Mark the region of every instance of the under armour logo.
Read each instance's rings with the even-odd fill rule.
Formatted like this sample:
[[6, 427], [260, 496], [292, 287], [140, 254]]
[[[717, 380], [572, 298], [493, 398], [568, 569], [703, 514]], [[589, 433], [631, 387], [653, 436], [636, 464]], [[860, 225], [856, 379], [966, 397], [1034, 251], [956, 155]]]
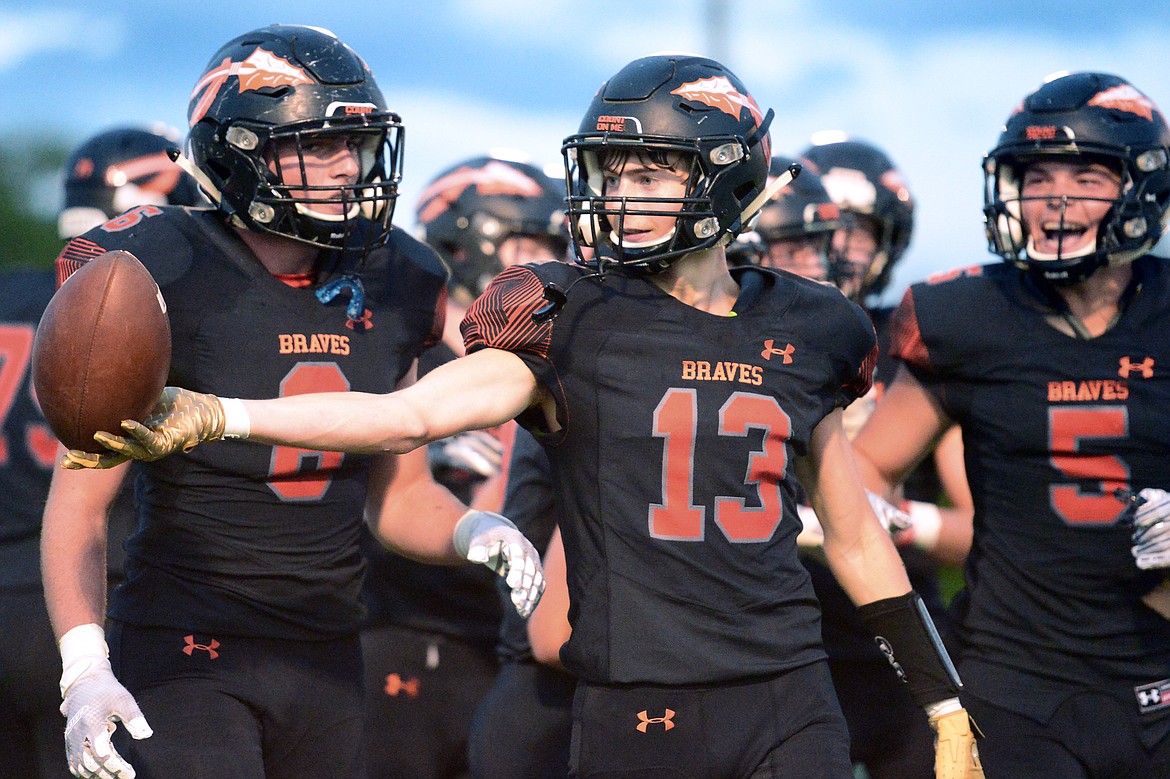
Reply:
[[1155, 363], [1154, 359], [1148, 356], [1140, 363], [1133, 363], [1128, 355], [1120, 358], [1118, 374], [1123, 378], [1127, 378], [1133, 371], [1139, 371], [1142, 378], [1148, 379], [1153, 377], [1153, 371]]
[[364, 309], [362, 315], [356, 318], [346, 320], [345, 326], [349, 329], [359, 332], [372, 329], [373, 325], [372, 321], [373, 313], [370, 309]]
[[421, 683], [418, 678], [403, 679], [398, 673], [392, 673], [387, 675], [384, 690], [387, 694], [393, 697], [397, 697], [400, 693], [404, 693], [409, 697], [413, 699], [418, 697], [420, 693]]
[[1138, 686], [1134, 688], [1139, 708], [1139, 713], [1143, 714], [1167, 708], [1170, 704], [1170, 679], [1164, 679], [1156, 682]]
[[675, 711], [668, 708], [664, 710], [664, 716], [650, 718], [646, 710], [639, 711], [637, 715], [640, 721], [636, 728], [639, 732], [646, 733], [648, 725], [653, 724], [662, 724], [665, 732], [675, 727], [673, 720]]
[[769, 361], [771, 356], [776, 355], [783, 357], [783, 364], [790, 364], [793, 362], [792, 355], [795, 347], [788, 343], [784, 349], [778, 349], [774, 348], [774, 339], [768, 339], [764, 341], [764, 348], [761, 353], [761, 357]]
[[184, 637], [186, 644], [182, 651], [189, 656], [193, 656], [194, 650], [201, 650], [207, 652], [211, 660], [218, 658], [219, 654], [217, 650], [220, 645], [218, 640], [213, 639], [207, 644], [199, 644], [195, 643], [193, 635], [188, 635]]

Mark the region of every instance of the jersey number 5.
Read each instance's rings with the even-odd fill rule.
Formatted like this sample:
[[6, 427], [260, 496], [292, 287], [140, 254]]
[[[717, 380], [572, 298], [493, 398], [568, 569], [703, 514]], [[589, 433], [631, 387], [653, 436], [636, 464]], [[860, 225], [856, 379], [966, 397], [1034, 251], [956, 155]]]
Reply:
[[[770, 539], [782, 518], [782, 500], [779, 484], [786, 472], [787, 458], [785, 443], [791, 433], [791, 420], [772, 396], [736, 392], [732, 394], [719, 411], [719, 436], [745, 437], [751, 429], [763, 430], [763, 449], [749, 454], [744, 484], [756, 486], [761, 506], [748, 509], [745, 499], [736, 497], [716, 497], [714, 503], [715, 522], [730, 542], [758, 542]], [[695, 389], [670, 388], [663, 396], [654, 412], [654, 436], [665, 439], [662, 472], [662, 503], [651, 505], [649, 513], [649, 532], [652, 537], [664, 540], [699, 541], [704, 538], [706, 507], [693, 504], [693, 494], [698, 404]]]
[[1119, 520], [1126, 509], [1112, 494], [1113, 490], [1127, 486], [1131, 470], [1121, 459], [1113, 455], [1091, 455], [1080, 452], [1081, 442], [1087, 439], [1120, 439], [1128, 436], [1128, 409], [1123, 406], [1094, 406], [1090, 407], [1054, 407], [1049, 410], [1049, 441], [1052, 465], [1066, 476], [1078, 482], [1071, 484], [1055, 484], [1049, 487], [1052, 508], [1066, 523], [1109, 525]]

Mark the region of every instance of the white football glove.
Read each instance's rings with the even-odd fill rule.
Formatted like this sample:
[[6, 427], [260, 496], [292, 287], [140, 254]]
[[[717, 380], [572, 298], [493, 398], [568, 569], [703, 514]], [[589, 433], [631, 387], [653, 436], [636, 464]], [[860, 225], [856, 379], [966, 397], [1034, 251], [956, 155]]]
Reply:
[[472, 430], [430, 443], [428, 449], [428, 459], [433, 469], [449, 469], [462, 470], [484, 479], [492, 478], [502, 470], [504, 451], [503, 444], [491, 433], [481, 430]]
[[1146, 570], [1170, 567], [1170, 505], [1170, 493], [1158, 488], [1145, 488], [1140, 491], [1139, 496], [1142, 502], [1138, 504], [1134, 515], [1133, 542], [1132, 553], [1139, 569]]
[[511, 590], [511, 601], [521, 617], [527, 617], [537, 605], [544, 590], [545, 584], [539, 553], [509, 519], [493, 512], [470, 510], [458, 521], [453, 534], [453, 543], [457, 552], [470, 562], [483, 564], [504, 578]]
[[796, 540], [799, 547], [803, 549], [816, 549], [823, 546], [824, 538], [824, 531], [814, 510], [808, 504], [797, 504], [797, 513], [803, 527]]
[[152, 731], [133, 697], [115, 677], [107, 658], [108, 652], [101, 627], [91, 623], [74, 627], [63, 636], [60, 643], [64, 671], [60, 683], [63, 699], [60, 710], [66, 718], [65, 734], [66, 754], [69, 770], [74, 776], [84, 779], [132, 779], [136, 776], [133, 767], [121, 757], [110, 742], [117, 722], [121, 721], [134, 739], [143, 739], [152, 735]]
[[914, 522], [910, 514], [901, 508], [889, 502], [880, 496], [867, 490], [866, 495], [875, 514], [885, 530], [891, 533], [895, 533], [909, 529], [914, 526]]

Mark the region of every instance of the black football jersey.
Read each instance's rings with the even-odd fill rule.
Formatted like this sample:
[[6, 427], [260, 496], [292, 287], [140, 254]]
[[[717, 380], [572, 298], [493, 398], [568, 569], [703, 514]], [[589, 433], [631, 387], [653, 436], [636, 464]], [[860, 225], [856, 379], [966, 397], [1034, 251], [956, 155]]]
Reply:
[[31, 376], [31, 354], [37, 324], [55, 289], [55, 275], [49, 270], [8, 271], [0, 277], [0, 454], [0, 589], [40, 588], [39, 545], [41, 521], [51, 470], [57, 455], [57, 440], [47, 426], [34, 398]]
[[[962, 427], [967, 471], [975, 502], [975, 538], [966, 567], [969, 597], [962, 628], [964, 682], [988, 699], [1035, 716], [1048, 716], [1071, 687], [1111, 690], [1132, 700], [1134, 686], [1170, 677], [1170, 624], [1139, 601], [1163, 577], [1161, 572], [1140, 572], [1135, 564], [1125, 505], [1112, 493], [1117, 489], [1170, 488], [1170, 297], [1165, 260], [1149, 257], [1137, 260], [1128, 303], [1113, 328], [1089, 341], [1063, 334], [1044, 321], [1054, 310], [1024, 271], [1007, 264], [977, 266], [943, 274], [909, 289], [895, 318], [892, 349]], [[1047, 684], [1021, 683], [1019, 673], [1046, 680]]]
[[[46, 423], [34, 397], [31, 364], [32, 347], [38, 323], [56, 288], [56, 275], [52, 269], [19, 269], [0, 274], [0, 449], [0, 589], [40, 589], [39, 542], [42, 515], [59, 443]], [[131, 490], [127, 488], [120, 493], [110, 513], [108, 532], [108, 574], [111, 581], [120, 581], [124, 557], [123, 543], [134, 522]]]
[[[549, 454], [569, 569], [571, 639], [561, 654], [569, 671], [595, 683], [708, 683], [775, 673], [822, 658], [818, 608], [807, 574], [797, 559], [794, 456], [805, 454], [812, 430], [833, 409], [847, 404], [870, 388], [875, 337], [867, 316], [832, 287], [756, 268], [736, 269], [741, 291], [733, 316], [714, 316], [678, 301], [644, 278], [613, 272], [602, 280], [584, 278], [583, 267], [551, 263], [506, 269], [473, 306], [461, 326], [469, 351], [492, 346], [518, 354], [555, 398], [559, 423], [551, 430], [530, 414], [520, 417], [541, 439]], [[545, 284], [567, 289], [576, 279], [563, 309], [553, 321], [537, 324], [530, 314], [542, 307]]]
[[[363, 563], [359, 552], [369, 457], [236, 441], [217, 441], [145, 466], [138, 484], [140, 528], [128, 543], [127, 583], [111, 597], [110, 615], [141, 626], [185, 627], [215, 634], [315, 639], [354, 632], [362, 616], [359, 595]], [[128, 250], [152, 272], [166, 302], [173, 342], [169, 384], [228, 397], [265, 398], [320, 391], [390, 392], [441, 330], [441, 312], [437, 307], [447, 272], [434, 252], [399, 229], [392, 232], [389, 243], [362, 259], [337, 252], [324, 255], [319, 266], [319, 286], [349, 275], [360, 278], [364, 300], [359, 317], [346, 316], [354, 289], [322, 304], [311, 287], [295, 288], [272, 276], [214, 212], [148, 206], [134, 210], [70, 242], [57, 261], [62, 275], [104, 250]]]
[[[503, 514], [509, 518], [542, 555], [546, 553], [557, 524], [556, 502], [548, 455], [538, 441], [527, 430], [519, 429], [515, 435], [508, 472], [503, 510]], [[500, 601], [503, 606], [503, 617], [499, 625], [499, 640], [496, 651], [502, 659], [512, 661], [530, 661], [534, 659], [526, 622], [511, 606], [510, 589], [502, 578], [496, 576]]]

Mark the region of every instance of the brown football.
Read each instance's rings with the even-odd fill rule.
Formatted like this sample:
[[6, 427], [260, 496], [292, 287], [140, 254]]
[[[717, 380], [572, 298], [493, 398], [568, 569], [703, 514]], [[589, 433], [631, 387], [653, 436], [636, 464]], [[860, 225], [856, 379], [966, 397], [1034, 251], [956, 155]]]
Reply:
[[148, 270], [128, 251], [110, 251], [98, 256], [76, 270], [54, 294], [40, 319], [33, 346], [32, 362], [33, 382], [38, 402], [52, 431], [66, 447], [93, 452], [107, 451], [92, 438], [98, 430], [121, 434], [120, 422], [125, 418], [143, 419], [153, 407], [164, 388], [169, 371], [171, 351], [170, 327], [162, 294]]

